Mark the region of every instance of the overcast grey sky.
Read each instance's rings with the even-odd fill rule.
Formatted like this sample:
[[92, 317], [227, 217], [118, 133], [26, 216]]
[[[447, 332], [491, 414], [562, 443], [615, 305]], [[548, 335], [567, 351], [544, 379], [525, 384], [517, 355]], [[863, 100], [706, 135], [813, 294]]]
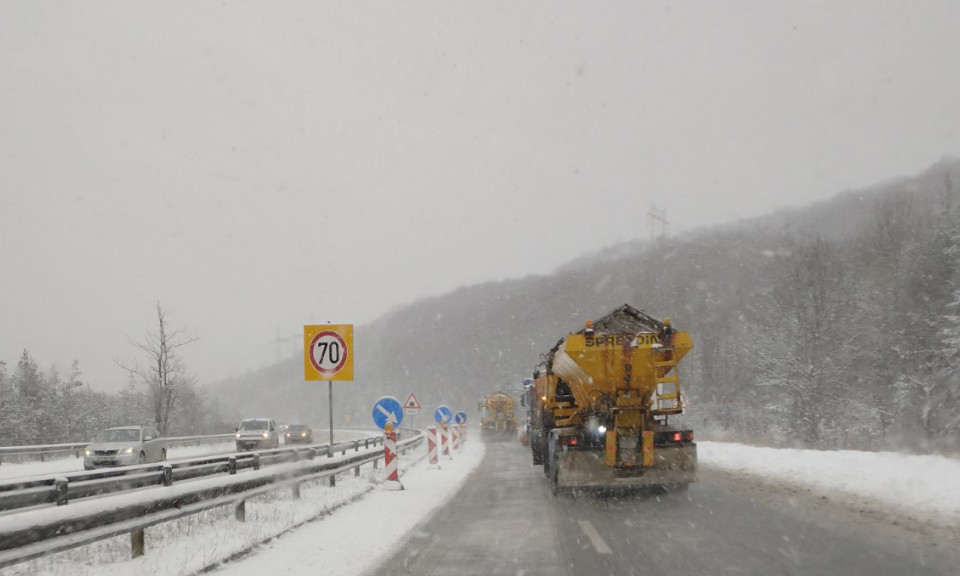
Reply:
[[943, 156], [960, 156], [960, 1], [923, 1], [482, 2], [168, 1], [161, 2], [0, 0], [0, 356], [12, 368], [25, 347], [45, 370], [55, 361], [64, 372], [74, 357], [95, 387], [117, 388], [126, 380], [114, 360], [136, 357], [125, 337], [140, 338], [152, 325], [155, 301], [160, 300], [174, 322], [202, 338], [186, 352], [191, 371], [205, 383], [272, 362], [276, 330], [286, 337], [312, 321], [366, 323], [392, 307], [467, 284], [548, 272], [570, 259], [621, 240], [647, 237], [645, 213], [653, 203], [667, 210], [673, 233], [806, 203], [849, 188], [919, 171]]

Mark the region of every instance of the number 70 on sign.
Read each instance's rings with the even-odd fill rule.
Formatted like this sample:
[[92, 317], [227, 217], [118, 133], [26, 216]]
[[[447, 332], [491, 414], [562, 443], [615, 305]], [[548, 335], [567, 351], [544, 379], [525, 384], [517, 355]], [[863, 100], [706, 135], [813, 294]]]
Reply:
[[353, 324], [325, 324], [323, 325], [304, 325], [304, 354], [305, 380], [312, 381], [330, 380], [347, 381], [353, 381]]

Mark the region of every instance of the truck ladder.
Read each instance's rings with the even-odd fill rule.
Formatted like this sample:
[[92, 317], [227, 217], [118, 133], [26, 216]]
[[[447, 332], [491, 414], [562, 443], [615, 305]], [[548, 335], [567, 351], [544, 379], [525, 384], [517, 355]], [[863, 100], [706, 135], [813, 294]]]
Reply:
[[680, 391], [677, 365], [675, 351], [673, 347], [664, 347], [660, 351], [664, 356], [661, 360], [654, 362], [654, 366], [656, 374], [656, 406], [652, 413], [658, 415], [678, 414], [682, 412], [682, 408], [680, 400]]

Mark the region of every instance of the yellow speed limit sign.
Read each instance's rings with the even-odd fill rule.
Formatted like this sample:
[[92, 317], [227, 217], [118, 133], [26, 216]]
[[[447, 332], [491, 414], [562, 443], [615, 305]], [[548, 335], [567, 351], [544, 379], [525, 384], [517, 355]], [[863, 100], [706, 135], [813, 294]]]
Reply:
[[324, 325], [304, 325], [304, 344], [305, 380], [312, 381], [334, 380], [341, 381], [353, 381], [353, 324], [326, 324]]

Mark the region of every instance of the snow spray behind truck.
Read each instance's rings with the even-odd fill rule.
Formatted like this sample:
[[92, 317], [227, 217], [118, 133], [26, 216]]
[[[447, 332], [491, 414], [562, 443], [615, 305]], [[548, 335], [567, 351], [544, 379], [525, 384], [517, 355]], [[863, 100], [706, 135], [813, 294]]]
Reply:
[[668, 318], [660, 321], [626, 304], [595, 322], [588, 321], [584, 329], [563, 338], [545, 355], [534, 373], [534, 385], [526, 388], [523, 403], [527, 406], [530, 425], [530, 442], [534, 464], [542, 464], [555, 493], [567, 488], [658, 485], [682, 489], [695, 480], [697, 453], [692, 431], [669, 426], [669, 418], [682, 414], [684, 408], [677, 368], [679, 363], [693, 347], [689, 333], [673, 329]]

